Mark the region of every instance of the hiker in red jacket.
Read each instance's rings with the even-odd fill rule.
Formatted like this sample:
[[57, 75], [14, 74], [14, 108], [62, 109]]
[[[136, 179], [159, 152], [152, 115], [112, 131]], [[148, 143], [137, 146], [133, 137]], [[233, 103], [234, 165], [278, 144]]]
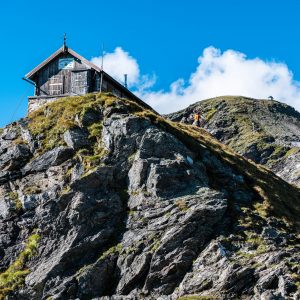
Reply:
[[198, 126], [196, 127], [200, 127], [201, 115], [199, 111], [198, 111], [194, 113], [194, 120], [193, 125]]

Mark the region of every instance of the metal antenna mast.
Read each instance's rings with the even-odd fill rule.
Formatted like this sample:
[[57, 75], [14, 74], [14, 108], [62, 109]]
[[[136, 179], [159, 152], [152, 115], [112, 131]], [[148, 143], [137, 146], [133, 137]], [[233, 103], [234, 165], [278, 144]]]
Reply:
[[104, 56], [104, 45], [102, 42], [102, 51], [101, 66], [100, 81], [100, 93], [102, 92], [103, 76], [103, 72]]
[[127, 82], [128, 74], [124, 74], [124, 85], [127, 90], [128, 87]]
[[67, 45], [66, 40], [67, 42], [67, 36], [65, 32], [64, 34], [64, 40], [63, 45], [64, 53], [67, 49]]

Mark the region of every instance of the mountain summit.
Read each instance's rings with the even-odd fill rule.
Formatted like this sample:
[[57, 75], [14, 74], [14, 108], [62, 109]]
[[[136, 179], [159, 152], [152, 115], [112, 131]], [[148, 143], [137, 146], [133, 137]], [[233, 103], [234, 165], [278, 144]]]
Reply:
[[298, 299], [300, 284], [299, 230], [300, 224], [300, 190], [275, 175], [270, 171], [247, 160], [219, 142], [203, 129], [167, 120], [142, 103], [114, 97], [110, 94], [89, 94], [84, 96], [65, 98], [46, 105], [31, 113], [28, 117], [6, 127], [0, 134], [0, 267], [0, 299], [130, 299]]
[[300, 186], [300, 113], [293, 108], [285, 104], [271, 100], [260, 100], [243, 97], [224, 96], [198, 102], [181, 111], [168, 115], [171, 120], [180, 121], [183, 117], [187, 118], [192, 115], [195, 110], [199, 110], [207, 118], [205, 128], [214, 136], [223, 143], [228, 145], [237, 152], [257, 163], [264, 165], [269, 168], [282, 178], [289, 182]]

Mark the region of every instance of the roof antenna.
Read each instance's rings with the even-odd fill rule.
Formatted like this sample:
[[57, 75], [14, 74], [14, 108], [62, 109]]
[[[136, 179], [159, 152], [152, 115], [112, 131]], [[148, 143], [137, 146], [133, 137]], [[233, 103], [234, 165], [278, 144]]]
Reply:
[[102, 92], [103, 76], [103, 72], [104, 56], [104, 45], [102, 42], [102, 53], [101, 62], [101, 66], [100, 81], [100, 93]]
[[67, 37], [65, 32], [64, 35], [63, 49], [65, 53], [67, 51], [67, 47], [66, 43]]

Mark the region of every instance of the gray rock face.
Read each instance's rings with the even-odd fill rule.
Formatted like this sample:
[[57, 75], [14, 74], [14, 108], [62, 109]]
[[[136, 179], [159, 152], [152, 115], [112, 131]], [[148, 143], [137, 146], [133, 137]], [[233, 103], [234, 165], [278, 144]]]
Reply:
[[70, 158], [71, 154], [73, 153], [72, 149], [61, 146], [56, 148], [55, 148], [34, 159], [23, 168], [22, 171], [25, 175], [26, 174], [47, 170], [50, 166], [54, 166], [59, 165], [65, 161]]
[[[80, 129], [66, 131], [61, 137], [69, 147], [58, 146], [40, 155], [38, 149], [21, 145], [16, 149], [13, 139], [8, 139], [6, 130], [0, 137], [1, 153], [0, 169], [4, 172], [0, 177], [0, 266], [3, 271], [11, 265], [34, 233], [40, 236], [36, 251], [26, 261], [23, 267], [31, 271], [23, 275], [24, 284], [16, 287], [8, 293], [8, 299], [104, 299], [159, 299], [174, 300], [185, 295], [195, 295], [220, 299], [284, 299], [296, 299], [300, 260], [297, 233], [293, 227], [287, 226], [281, 217], [267, 216], [256, 208], [262, 201], [247, 178], [218, 155], [200, 144], [193, 148], [161, 124], [131, 112], [125, 100], [114, 99], [115, 105], [100, 108], [101, 114], [87, 117], [80, 124]], [[103, 124], [102, 135], [96, 140], [82, 139], [81, 132], [87, 132], [94, 121]], [[37, 137], [31, 135], [25, 121], [21, 127], [35, 146]], [[18, 157], [18, 164], [11, 164], [6, 153], [15, 153], [13, 157]], [[95, 155], [89, 151], [100, 148], [102, 153]], [[89, 162], [94, 160], [96, 155], [96, 163], [90, 167]], [[0, 294], [4, 287], [0, 284]]]
[[13, 140], [17, 139], [17, 138], [19, 134], [19, 128], [15, 127], [8, 127], [6, 128], [5, 128], [2, 134], [2, 139], [5, 140]]
[[[78, 286], [78, 295], [79, 299], [94, 297], [105, 294], [109, 292], [109, 288], [111, 285], [111, 280], [113, 276], [113, 272], [115, 271], [116, 265], [117, 256], [113, 255], [107, 258], [100, 259], [95, 263], [83, 269], [80, 273], [77, 278]], [[101, 278], [101, 280], [98, 279]]]
[[26, 162], [30, 159], [31, 155], [29, 148], [25, 145], [15, 145], [11, 147], [10, 147], [4, 151], [0, 157], [1, 162], [2, 162], [0, 171], [11, 171], [16, 170], [25, 165]]
[[0, 205], [0, 213], [2, 218], [4, 219], [8, 218], [11, 214], [12, 210], [14, 209], [14, 205], [12, 201], [9, 199], [5, 198], [1, 198]]
[[[254, 269], [250, 266], [244, 266], [238, 263], [230, 261], [229, 256], [225, 249], [220, 242], [212, 241], [197, 259], [194, 263], [192, 271], [187, 274], [179, 286], [179, 294], [193, 294], [204, 290], [206, 295], [214, 295], [221, 298], [223, 292], [224, 293], [230, 295], [242, 295], [243, 293], [247, 294], [247, 289], [252, 286], [255, 281], [254, 274]], [[220, 271], [215, 272], [216, 268]]]
[[74, 150], [77, 150], [84, 147], [89, 145], [88, 135], [86, 131], [79, 128], [74, 128], [65, 132], [64, 136], [64, 140], [68, 146]]

